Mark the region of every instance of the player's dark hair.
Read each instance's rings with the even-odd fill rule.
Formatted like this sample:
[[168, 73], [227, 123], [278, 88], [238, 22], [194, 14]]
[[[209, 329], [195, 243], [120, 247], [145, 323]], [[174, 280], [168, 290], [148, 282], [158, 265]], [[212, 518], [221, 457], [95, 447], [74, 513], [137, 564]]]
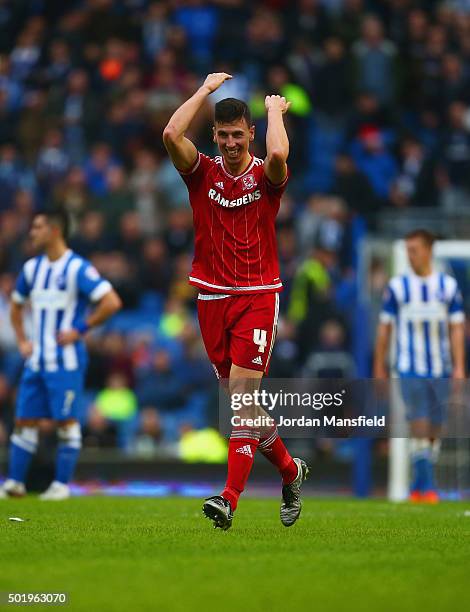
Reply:
[[421, 239], [430, 249], [432, 247], [436, 239], [434, 234], [428, 230], [424, 229], [416, 229], [412, 231], [405, 235], [405, 240], [417, 238]]
[[46, 217], [48, 223], [54, 225], [60, 229], [63, 238], [67, 242], [69, 238], [70, 228], [70, 224], [69, 217], [66, 211], [62, 208], [55, 208], [51, 209], [48, 209], [37, 214], [42, 215]]
[[248, 106], [244, 101], [233, 98], [226, 98], [216, 103], [215, 108], [214, 117], [215, 123], [232, 123], [239, 120], [244, 119], [249, 127], [251, 127], [251, 114]]

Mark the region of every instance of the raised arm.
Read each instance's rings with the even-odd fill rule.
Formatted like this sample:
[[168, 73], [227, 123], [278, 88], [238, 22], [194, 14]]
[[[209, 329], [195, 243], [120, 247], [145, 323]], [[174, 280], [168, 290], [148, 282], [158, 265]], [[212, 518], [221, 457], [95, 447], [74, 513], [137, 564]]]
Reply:
[[287, 165], [286, 163], [289, 152], [289, 143], [283, 120], [283, 115], [288, 111], [290, 104], [285, 98], [278, 95], [274, 95], [265, 97], [265, 105], [267, 112], [268, 123], [266, 137], [266, 145], [267, 155], [264, 166], [266, 175], [270, 182], [274, 184], [279, 184], [283, 182], [287, 175]]
[[173, 114], [163, 132], [163, 141], [171, 159], [176, 168], [183, 172], [190, 170], [196, 160], [197, 154], [197, 150], [195, 146], [185, 135], [192, 121], [208, 96], [219, 88], [225, 80], [233, 78], [228, 73], [214, 73], [207, 76], [202, 86], [184, 103]]

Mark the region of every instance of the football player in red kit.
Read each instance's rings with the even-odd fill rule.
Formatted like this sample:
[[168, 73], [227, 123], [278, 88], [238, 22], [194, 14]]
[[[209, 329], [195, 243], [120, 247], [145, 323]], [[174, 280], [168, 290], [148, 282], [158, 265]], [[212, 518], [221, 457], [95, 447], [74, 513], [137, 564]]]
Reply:
[[[282, 289], [276, 246], [275, 221], [288, 179], [287, 159], [290, 147], [282, 118], [290, 103], [278, 95], [267, 96], [265, 101], [268, 123], [266, 138], [267, 157], [263, 160], [250, 155], [249, 146], [254, 139], [255, 131], [246, 102], [231, 98], [222, 100], [215, 105], [213, 136], [221, 155], [211, 158], [201, 153], [185, 135], [194, 117], [209, 95], [232, 77], [225, 73], [208, 74], [203, 84], [173, 115], [163, 133], [163, 139], [171, 159], [187, 185], [195, 229], [195, 252], [189, 282], [200, 289], [198, 300], [198, 316], [204, 344], [218, 378], [228, 384], [229, 394], [251, 393], [259, 388], [262, 376], [267, 372], [275, 338], [279, 308], [279, 293]], [[227, 484], [220, 495], [205, 500], [203, 513], [214, 522], [214, 526], [227, 530], [231, 525], [234, 512], [251, 470], [255, 453], [257, 449], [278, 468], [282, 478], [281, 522], [286, 526], [294, 524], [301, 512], [300, 488], [308, 473], [304, 460], [292, 458], [278, 435], [275, 423], [260, 406], [255, 404], [236, 413], [241, 417], [264, 416], [268, 426], [259, 428], [242, 425], [234, 428], [229, 441]]]

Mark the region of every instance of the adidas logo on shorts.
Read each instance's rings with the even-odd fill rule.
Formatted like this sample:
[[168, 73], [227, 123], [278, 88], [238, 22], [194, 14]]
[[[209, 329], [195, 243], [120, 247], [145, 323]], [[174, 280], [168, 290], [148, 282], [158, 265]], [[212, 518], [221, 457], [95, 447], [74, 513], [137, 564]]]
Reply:
[[252, 361], [253, 364], [262, 365], [262, 360], [261, 356], [256, 356]]
[[236, 453], [244, 454], [250, 457], [253, 457], [250, 445], [245, 445], [241, 447], [237, 449], [236, 448]]

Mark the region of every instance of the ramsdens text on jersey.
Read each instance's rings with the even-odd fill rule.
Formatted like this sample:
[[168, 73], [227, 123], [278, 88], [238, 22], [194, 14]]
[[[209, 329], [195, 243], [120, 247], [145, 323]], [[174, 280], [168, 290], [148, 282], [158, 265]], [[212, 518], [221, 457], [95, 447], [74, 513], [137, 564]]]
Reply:
[[230, 200], [225, 198], [219, 193], [214, 189], [209, 189], [208, 194], [209, 198], [220, 204], [221, 206], [226, 207], [236, 207], [248, 204], [255, 201], [259, 200], [261, 197], [261, 190], [255, 190], [254, 192], [248, 193], [236, 199]]

